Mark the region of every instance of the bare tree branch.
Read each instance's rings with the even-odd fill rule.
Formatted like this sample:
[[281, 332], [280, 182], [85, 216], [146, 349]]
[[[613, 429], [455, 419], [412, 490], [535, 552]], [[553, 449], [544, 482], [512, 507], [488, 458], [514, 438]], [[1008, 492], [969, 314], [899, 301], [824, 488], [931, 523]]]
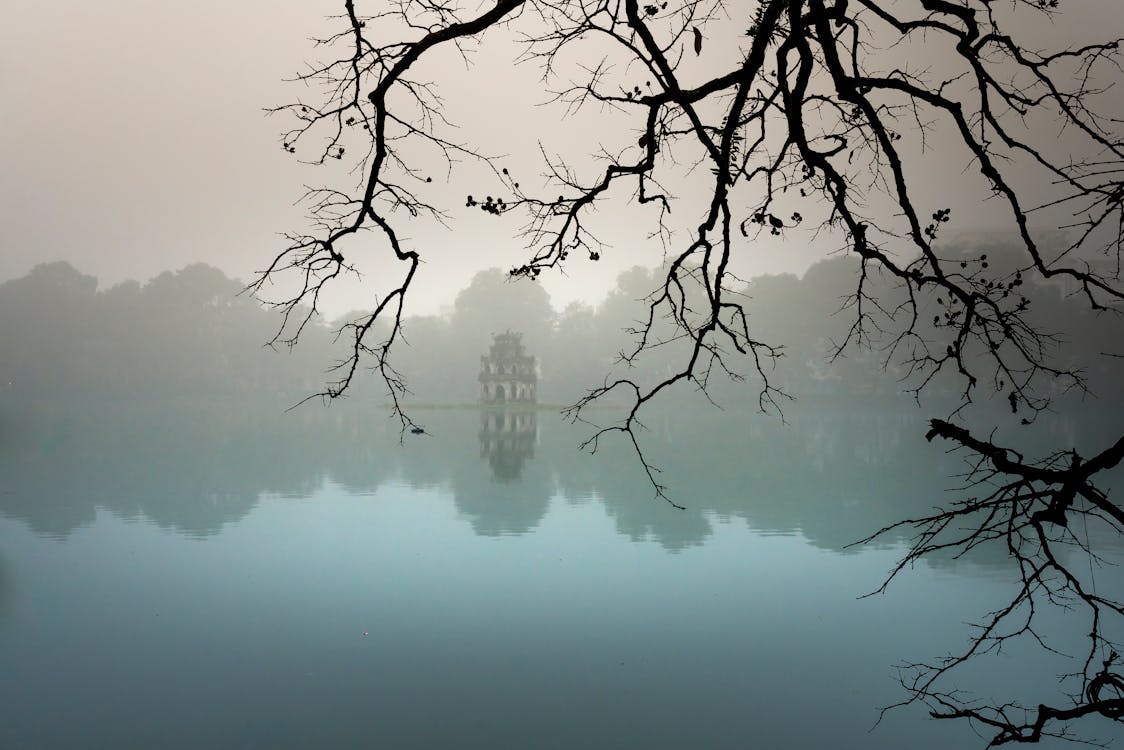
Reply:
[[[354, 188], [309, 191], [314, 230], [293, 236], [250, 287], [263, 297], [276, 282], [283, 321], [274, 343], [296, 344], [334, 282], [374, 263], [380, 293], [367, 315], [341, 328], [350, 350], [319, 397], [343, 396], [364, 363], [378, 371], [403, 431], [416, 427], [403, 405], [407, 382], [391, 363], [425, 249], [403, 241], [399, 216], [448, 221], [421, 164], [474, 162], [494, 178], [496, 198], [466, 198], [466, 205], [494, 216], [521, 214], [527, 257], [510, 275], [534, 279], [575, 262], [596, 262], [605, 248], [590, 215], [604, 205], [634, 205], [652, 217], [646, 234], [661, 243], [667, 259], [621, 362], [625, 374], [610, 375], [565, 412], [574, 420], [589, 421], [589, 407], [607, 399], [625, 399], [625, 416], [609, 426], [595, 425], [587, 448], [612, 435], [629, 441], [657, 495], [674, 504], [642, 447], [643, 410], [673, 388], [688, 384], [706, 395], [712, 375], [739, 380], [751, 373], [761, 411], [777, 413], [788, 396], [773, 376], [785, 342], [766, 342], [740, 296], [732, 265], [765, 238], [818, 237], [855, 259], [855, 287], [840, 310], [852, 321], [832, 356], [878, 345], [885, 363], [902, 366], [917, 400], [938, 379], [960, 383], [960, 407], [932, 424], [927, 437], [949, 441], [971, 458], [966, 487], [977, 494], [925, 517], [901, 521], [869, 537], [906, 527], [915, 529], [914, 544], [889, 578], [929, 555], [1003, 544], [1021, 575], [1016, 595], [981, 624], [963, 654], [907, 669], [908, 702], [924, 699], [939, 718], [964, 718], [995, 731], [993, 744], [1037, 741], [1092, 713], [1121, 718], [1121, 683], [1103, 619], [1122, 616], [1121, 604], [1096, 594], [1055, 550], [1062, 544], [1095, 558], [1091, 544], [1071, 522], [1094, 518], [1124, 532], [1124, 511], [1095, 484], [1124, 454], [1124, 438], [1087, 459], [1063, 450], [1034, 462], [959, 425], [954, 418], [975, 399], [997, 395], [1029, 424], [1060, 392], [1087, 387], [1082, 368], [1064, 355], [1065, 337], [1038, 318], [1024, 282], [1068, 283], [1090, 310], [1116, 315], [1124, 308], [1120, 274], [1124, 224], [1124, 139], [1107, 93], [1120, 76], [1120, 40], [1037, 50], [1026, 30], [1065, 16], [1058, 0], [915, 0], [766, 0], [750, 4], [712, 0], [496, 0], [474, 14], [442, 0], [384, 0], [375, 16], [360, 16], [353, 0], [345, 0], [340, 32], [320, 42], [326, 60], [297, 76], [320, 100], [275, 109], [293, 123], [281, 139], [284, 150], [317, 165], [347, 161], [360, 180]], [[443, 108], [440, 84], [414, 77], [420, 62], [447, 48], [472, 65], [463, 45], [500, 26], [516, 38], [521, 64], [538, 67], [551, 105], [568, 114], [597, 105], [632, 124], [622, 132], [606, 131], [587, 165], [552, 156], [549, 131], [540, 146], [547, 187], [521, 187], [496, 158], [454, 138]], [[1090, 620], [1089, 646], [1070, 707], [975, 706], [940, 687], [950, 671], [1016, 637], [1039, 638], [1036, 616], [1042, 606], [1074, 607]], [[987, 258], [948, 254], [937, 242], [953, 219], [950, 203], [937, 204], [918, 175], [950, 165], [961, 168], [964, 193], [986, 201], [1020, 246], [1015, 268], [994, 269]], [[646, 354], [670, 346], [682, 357], [673, 371], [653, 376], [644, 370]], [[730, 41], [721, 65], [696, 65], [739, 23], [747, 33]], [[1033, 218], [1066, 230], [1061, 246], [1044, 245], [1031, 229]], [[892, 280], [892, 299], [872, 278]]]

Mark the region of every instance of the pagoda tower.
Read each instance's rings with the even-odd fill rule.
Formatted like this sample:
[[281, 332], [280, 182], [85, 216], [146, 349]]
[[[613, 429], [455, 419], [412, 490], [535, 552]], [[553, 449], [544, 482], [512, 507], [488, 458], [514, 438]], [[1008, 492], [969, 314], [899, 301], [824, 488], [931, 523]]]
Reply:
[[521, 339], [521, 334], [509, 331], [494, 335], [489, 353], [482, 356], [479, 379], [480, 402], [487, 404], [535, 403], [537, 399], [537, 367], [536, 358], [525, 353]]

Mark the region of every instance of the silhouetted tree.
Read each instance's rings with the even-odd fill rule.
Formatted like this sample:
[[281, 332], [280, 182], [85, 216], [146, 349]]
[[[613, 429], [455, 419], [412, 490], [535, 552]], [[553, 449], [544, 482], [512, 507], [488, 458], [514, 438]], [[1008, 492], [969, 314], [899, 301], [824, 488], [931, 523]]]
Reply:
[[[649, 222], [639, 234], [663, 243], [667, 262], [643, 296], [646, 304], [622, 359], [636, 368], [609, 376], [576, 403], [570, 415], [580, 419], [598, 400], [623, 398], [629, 406], [622, 420], [597, 428], [587, 445], [617, 433], [630, 444], [659, 495], [664, 492], [637, 436], [642, 412], [650, 403], [682, 384], [706, 390], [714, 374], [755, 378], [760, 409], [777, 411], [784, 395], [772, 369], [784, 342], [766, 339], [754, 323], [731, 266], [757, 242], [816, 236], [844, 250], [852, 265], [851, 286], [837, 306], [847, 325], [827, 344], [834, 355], [859, 348], [865, 368], [894, 364], [917, 396], [947, 377], [957, 381], [956, 419], [983, 396], [992, 394], [1023, 422], [1031, 423], [1059, 392], [1086, 387], [1083, 372], [1024, 292], [1025, 283], [1056, 284], [1094, 311], [1120, 309], [1119, 249], [1124, 238], [1124, 150], [1115, 103], [1105, 95], [1120, 74], [1117, 40], [1065, 46], [1057, 41], [1058, 0], [915, 0], [803, 0], [638, 2], [496, 0], [477, 12], [434, 1], [379, 5], [369, 17], [344, 0], [340, 33], [322, 42], [337, 53], [299, 77], [322, 99], [279, 108], [294, 117], [281, 145], [321, 163], [349, 160], [362, 177], [357, 189], [311, 192], [317, 230], [293, 238], [261, 275], [258, 286], [292, 272], [296, 293], [276, 303], [286, 318], [278, 338], [292, 341], [307, 327], [332, 280], [363, 268], [372, 246], [384, 252], [382, 296], [366, 317], [344, 328], [352, 350], [323, 396], [340, 396], [368, 358], [381, 374], [404, 430], [414, 424], [399, 402], [406, 385], [390, 363], [424, 252], [404, 239], [401, 216], [445, 218], [431, 175], [471, 160], [491, 171], [491, 188], [464, 201], [491, 216], [523, 214], [528, 256], [511, 274], [534, 279], [545, 271], [601, 258], [593, 211], [626, 203]], [[1124, 614], [1117, 603], [1092, 594], [1080, 569], [1052, 552], [1061, 538], [1092, 556], [1089, 537], [1069, 522], [1093, 517], [1120, 534], [1124, 515], [1095, 483], [1119, 458], [1119, 442], [1085, 456], [1055, 454], [1036, 464], [947, 419], [933, 421], [930, 435], [954, 442], [999, 489], [915, 522], [922, 536], [905, 563], [936, 550], [963, 551], [988, 542], [1007, 546], [1023, 574], [1023, 588], [973, 639], [966, 654], [904, 681], [912, 699], [927, 701], [936, 717], [967, 717], [994, 730], [992, 745], [1066, 733], [1067, 722], [1095, 713], [1119, 720], [1124, 714], [1123, 682], [1110, 671], [1117, 659], [1104, 620]], [[447, 129], [436, 70], [486, 33], [489, 46], [515, 37], [519, 59], [539, 67], [560, 110], [600, 107], [605, 117], [593, 163], [572, 163], [541, 151], [551, 183], [532, 187]], [[948, 671], [996, 642], [997, 628], [1025, 615], [1012, 634], [1030, 635], [1040, 607], [1056, 603], [1079, 607], [1091, 619], [1089, 656], [1071, 682], [1072, 707], [969, 704], [937, 683]], [[992, 215], [1010, 231], [1017, 252], [1003, 265], [982, 250], [968, 255], [943, 251], [936, 241], [950, 222], [953, 197], [933, 188], [931, 176], [953, 167], [958, 195], [990, 202]], [[1032, 214], [1069, 232], [1046, 243], [1029, 229]], [[670, 349], [678, 354], [670, 371], [646, 358]], [[1038, 37], [1045, 29], [1056, 46], [1044, 49]], [[378, 321], [386, 321], [386, 335], [370, 336]], [[1100, 350], [1118, 357], [1107, 339]], [[376, 239], [357, 241], [368, 228]]]

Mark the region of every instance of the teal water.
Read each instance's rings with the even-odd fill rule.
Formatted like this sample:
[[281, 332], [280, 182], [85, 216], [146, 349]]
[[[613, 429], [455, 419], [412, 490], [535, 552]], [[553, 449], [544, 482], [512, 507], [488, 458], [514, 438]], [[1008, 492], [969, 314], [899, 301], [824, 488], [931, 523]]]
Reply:
[[[879, 707], [901, 699], [894, 664], [932, 658], [965, 643], [965, 622], [1004, 602], [1012, 584], [1001, 553], [913, 568], [884, 596], [865, 598], [903, 551], [900, 537], [856, 551], [844, 544], [941, 499], [957, 460], [924, 444], [922, 420], [911, 415], [810, 415], [781, 424], [761, 419], [670, 417], [650, 423], [649, 444], [684, 512], [653, 498], [635, 462], [619, 444], [590, 457], [574, 449], [583, 432], [546, 413], [430, 412], [424, 418], [429, 433], [400, 443], [378, 411], [305, 412], [294, 415], [193, 405], [154, 411], [131, 406], [80, 413], [48, 409], [5, 419], [0, 436], [0, 748], [684, 748], [948, 748], [986, 745], [966, 724], [930, 721], [918, 705], [896, 710], [875, 727]], [[996, 661], [1013, 691], [1053, 676], [1018, 651]]]

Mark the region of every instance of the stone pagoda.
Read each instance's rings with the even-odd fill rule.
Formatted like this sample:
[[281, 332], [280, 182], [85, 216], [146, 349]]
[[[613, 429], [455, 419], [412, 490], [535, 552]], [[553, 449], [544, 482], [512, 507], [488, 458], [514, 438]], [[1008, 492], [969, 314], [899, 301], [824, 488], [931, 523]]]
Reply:
[[537, 366], [535, 357], [526, 354], [521, 341], [521, 334], [509, 331], [494, 335], [489, 353], [481, 357], [481, 365], [479, 379], [481, 403], [488, 404], [535, 403], [537, 398]]

